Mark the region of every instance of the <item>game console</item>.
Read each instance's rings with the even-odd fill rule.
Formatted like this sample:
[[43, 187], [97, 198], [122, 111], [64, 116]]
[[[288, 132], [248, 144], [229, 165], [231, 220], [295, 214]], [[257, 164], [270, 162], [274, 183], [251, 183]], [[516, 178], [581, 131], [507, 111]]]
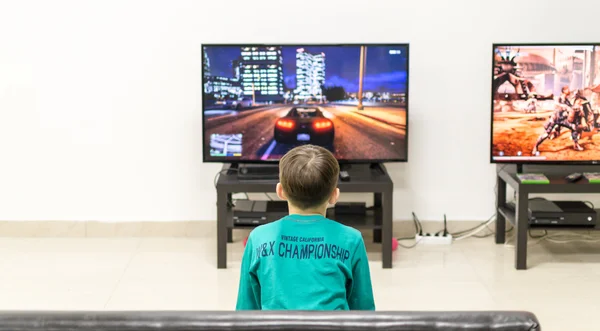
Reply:
[[273, 165], [269, 164], [255, 164], [253, 165], [246, 165], [240, 166], [238, 172], [237, 176], [239, 180], [279, 180], [279, 169], [277, 164]]
[[264, 201], [242, 200], [236, 200], [233, 209], [233, 219], [234, 225], [255, 225], [257, 226], [278, 220], [288, 215], [288, 206], [286, 201]]
[[334, 207], [335, 215], [341, 215], [345, 214], [348, 215], [366, 215], [366, 203], [362, 202], [337, 202]]
[[[564, 227], [568, 226], [573, 227], [595, 227], [597, 220], [597, 212], [583, 201], [553, 201], [542, 199], [533, 199], [528, 202], [529, 212], [528, 210], [529, 224], [533, 226], [551, 226]], [[514, 203], [508, 203], [506, 206], [514, 211], [515, 207]]]

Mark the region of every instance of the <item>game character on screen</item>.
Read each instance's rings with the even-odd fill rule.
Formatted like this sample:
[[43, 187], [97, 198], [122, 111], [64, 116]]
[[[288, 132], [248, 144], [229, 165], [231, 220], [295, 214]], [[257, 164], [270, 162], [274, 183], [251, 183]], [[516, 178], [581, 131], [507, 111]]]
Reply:
[[584, 91], [586, 92], [590, 92], [592, 91], [588, 88], [584, 90], [579, 90], [576, 92], [574, 104], [575, 106], [580, 107], [583, 112], [586, 125], [583, 130], [587, 132], [593, 131], [597, 126], [597, 122], [598, 114], [593, 109], [591, 101], [584, 95]]
[[537, 102], [536, 95], [533, 93], [529, 95], [529, 96], [525, 110], [526, 113], [536, 113], [537, 111]]
[[338, 162], [329, 151], [321, 147], [310, 145], [303, 145], [290, 150], [280, 161], [280, 182], [276, 188], [277, 195], [288, 202], [289, 215], [277, 221], [255, 228], [250, 234], [243, 254], [236, 310], [375, 310], [368, 260], [363, 239], [359, 231], [336, 222], [325, 217], [328, 204], [334, 204], [340, 195], [337, 186], [339, 171]]
[[[574, 148], [580, 152], [584, 148], [579, 145], [579, 141], [584, 131], [591, 132], [595, 126], [594, 114], [590, 104], [586, 97], [583, 94], [583, 90], [578, 90], [575, 95], [573, 105], [569, 111], [567, 121], [572, 130], [572, 139], [574, 143]], [[586, 124], [583, 124], [583, 120], [585, 120]]]
[[570, 88], [567, 86], [563, 86], [561, 90], [561, 94], [558, 99], [558, 103], [564, 105], [569, 106], [567, 107], [572, 107], [572, 104], [569, 98], [571, 94]]
[[582, 120], [586, 117], [582, 105], [581, 99], [576, 98], [573, 107], [569, 110], [567, 120], [568, 124], [571, 128], [571, 136], [574, 146], [574, 150], [582, 151], [583, 149], [579, 144], [579, 140], [584, 129], [587, 129], [587, 125], [583, 125]]
[[[568, 121], [569, 114], [572, 108], [572, 104], [568, 97], [571, 93], [570, 89], [566, 86], [562, 88], [561, 95], [558, 99], [557, 108], [549, 118], [544, 127], [544, 131], [537, 140], [531, 155], [537, 155], [539, 152], [539, 147], [548, 137], [551, 140], [559, 136], [562, 127], [571, 130], [573, 136], [574, 127]], [[579, 146], [576, 142], [575, 146]]]
[[591, 108], [592, 112], [592, 127], [596, 129], [600, 129], [600, 124], [598, 123], [598, 119], [600, 116], [600, 112], [598, 108], [598, 93], [594, 91], [596, 89], [592, 88], [587, 88], [589, 89], [586, 89], [590, 95], [590, 100], [589, 107]]
[[[561, 94], [559, 98], [558, 99], [558, 105], [565, 113], [573, 106], [572, 103], [569, 98], [572, 92], [568, 86], [563, 86], [561, 90]], [[561, 125], [555, 125], [554, 130], [550, 136], [551, 140], [559, 136], [560, 136], [561, 130]], [[566, 115], [562, 120], [564, 122], [566, 119]]]

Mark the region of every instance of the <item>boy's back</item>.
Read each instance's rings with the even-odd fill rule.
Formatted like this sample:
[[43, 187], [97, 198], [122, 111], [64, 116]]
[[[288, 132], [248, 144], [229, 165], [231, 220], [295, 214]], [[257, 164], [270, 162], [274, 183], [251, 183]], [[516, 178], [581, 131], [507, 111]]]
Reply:
[[239, 310], [253, 309], [274, 310], [375, 310], [372, 292], [368, 262], [363, 240], [359, 231], [327, 219], [321, 215], [303, 215], [293, 214], [273, 223], [256, 228], [249, 237], [243, 258], [237, 308]]
[[368, 262], [363, 240], [358, 231], [325, 218], [328, 206], [337, 202], [339, 195], [337, 184], [339, 173], [339, 164], [331, 152], [319, 146], [304, 145], [292, 149], [282, 157], [279, 164], [280, 180], [276, 187], [277, 197], [288, 202], [289, 215], [276, 222], [256, 228], [250, 235], [243, 257], [237, 306], [238, 310], [256, 309], [271, 310], [375, 310], [374, 306]]

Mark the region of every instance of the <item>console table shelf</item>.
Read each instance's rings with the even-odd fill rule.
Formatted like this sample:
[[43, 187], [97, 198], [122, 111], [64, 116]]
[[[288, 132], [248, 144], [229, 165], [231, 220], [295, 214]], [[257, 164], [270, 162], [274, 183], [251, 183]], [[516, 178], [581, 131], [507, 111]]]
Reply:
[[377, 210], [367, 210], [365, 215], [351, 215], [345, 214], [337, 215], [333, 209], [328, 210], [327, 214], [327, 218], [335, 220], [343, 224], [359, 229], [367, 229], [380, 230], [383, 228], [382, 223], [378, 221], [382, 219], [382, 208], [378, 208]]
[[[354, 164], [346, 169], [350, 175], [350, 181], [339, 181], [338, 186], [342, 194], [347, 193], [372, 193], [374, 197], [374, 207], [366, 211], [366, 215], [335, 214], [335, 210], [330, 208], [327, 212], [327, 217], [358, 229], [367, 229], [373, 231], [374, 241], [382, 243], [382, 268], [392, 268], [392, 242], [393, 224], [392, 220], [393, 206], [393, 183], [384, 165], [380, 164]], [[231, 237], [231, 231], [238, 229], [251, 229], [255, 226], [247, 225], [233, 225], [231, 202], [233, 192], [274, 192], [278, 180], [240, 180], [234, 172], [227, 171], [229, 165], [224, 165], [216, 185], [217, 191], [217, 268], [227, 268], [227, 243]]]
[[[380, 208], [377, 210], [368, 210], [364, 216], [360, 215], [349, 215], [345, 214], [341, 215], [336, 215], [333, 209], [329, 209], [327, 212], [327, 218], [336, 220], [336, 221], [345, 225], [350, 226], [357, 229], [366, 230], [380, 230], [384, 227], [377, 221], [382, 218], [382, 209]], [[257, 226], [251, 225], [240, 225], [234, 224], [230, 227], [233, 229], [252, 229]]]
[[[585, 178], [575, 183], [567, 182], [564, 177], [570, 173], [577, 171], [582, 172], [586, 171], [595, 172], [599, 169], [577, 169], [573, 167], [548, 168], [548, 172], [536, 169], [527, 171], [533, 173], [545, 173], [549, 180], [550, 184], [522, 184], [517, 176], [516, 167], [507, 170], [505, 165], [498, 165], [497, 178], [497, 192], [496, 203], [497, 215], [495, 240], [497, 244], [504, 244], [506, 239], [506, 221], [514, 225], [516, 235], [515, 260], [515, 268], [519, 270], [527, 269], [527, 242], [529, 229], [550, 230], [600, 230], [600, 222], [594, 227], [577, 227], [571, 226], [561, 227], [555, 226], [529, 225], [529, 202], [530, 194], [600, 194], [600, 184], [589, 184]], [[506, 200], [507, 184], [511, 186], [516, 192], [515, 210], [507, 207]]]

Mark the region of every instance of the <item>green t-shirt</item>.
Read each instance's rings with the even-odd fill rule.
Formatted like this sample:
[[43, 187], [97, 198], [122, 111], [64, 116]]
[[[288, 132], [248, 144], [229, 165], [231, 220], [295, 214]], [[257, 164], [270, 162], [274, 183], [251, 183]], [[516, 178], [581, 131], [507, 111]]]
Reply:
[[359, 231], [326, 218], [320, 215], [302, 215], [292, 214], [272, 223], [257, 227], [249, 236], [242, 261], [240, 282], [236, 310], [375, 310], [367, 255], [363, 239]]

